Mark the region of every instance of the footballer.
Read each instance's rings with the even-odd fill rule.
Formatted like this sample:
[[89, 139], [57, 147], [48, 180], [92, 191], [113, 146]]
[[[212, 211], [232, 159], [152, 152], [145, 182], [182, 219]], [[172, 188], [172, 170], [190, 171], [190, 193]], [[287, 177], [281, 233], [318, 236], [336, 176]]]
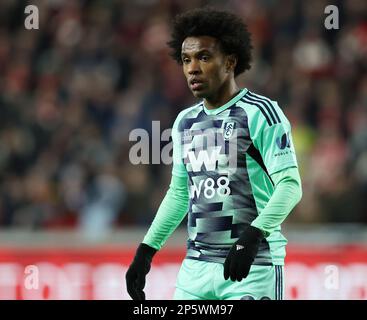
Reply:
[[187, 252], [177, 277], [174, 299], [185, 300], [203, 299], [274, 300], [284, 299], [284, 261], [287, 241], [281, 232], [281, 224], [300, 200], [302, 195], [301, 182], [291, 132], [291, 125], [276, 101], [237, 85], [235, 77], [251, 68], [251, 39], [245, 23], [237, 16], [231, 13], [207, 8], [193, 10], [179, 15], [174, 20], [171, 39], [168, 44], [172, 50], [172, 56], [182, 67], [188, 86], [198, 103], [180, 112], [172, 127], [173, 155], [172, 177], [169, 188], [146, 235], [137, 250], [133, 261], [126, 274], [127, 291], [134, 300], [145, 300], [145, 278], [150, 269], [153, 257], [188, 213], [188, 225]]

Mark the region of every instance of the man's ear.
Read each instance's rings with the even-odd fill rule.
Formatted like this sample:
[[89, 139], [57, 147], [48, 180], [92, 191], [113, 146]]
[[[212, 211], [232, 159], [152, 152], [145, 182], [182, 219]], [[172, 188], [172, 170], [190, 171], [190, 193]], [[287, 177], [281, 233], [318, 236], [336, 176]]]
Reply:
[[231, 54], [226, 56], [226, 72], [234, 72], [235, 68], [237, 64], [237, 56], [235, 54]]

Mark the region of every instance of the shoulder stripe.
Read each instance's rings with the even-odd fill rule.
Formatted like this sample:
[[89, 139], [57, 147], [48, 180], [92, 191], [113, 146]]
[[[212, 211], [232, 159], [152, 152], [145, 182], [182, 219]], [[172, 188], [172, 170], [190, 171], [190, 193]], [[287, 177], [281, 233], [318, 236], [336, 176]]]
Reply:
[[245, 103], [250, 104], [254, 106], [258, 107], [263, 114], [267, 121], [269, 126], [272, 126], [272, 122], [269, 117], [268, 115], [260, 104], [256, 102], [246, 99], [246, 94], [244, 97], [239, 100]]
[[266, 109], [272, 120], [272, 124], [276, 124], [277, 122], [273, 114], [270, 109], [268, 104], [263, 100], [258, 99], [253, 97], [249, 94], [245, 96], [247, 100], [249, 100], [255, 103], [259, 103], [260, 104]]
[[277, 121], [274, 123], [281, 123], [280, 117], [279, 116], [274, 107], [272, 103], [268, 98], [259, 96], [260, 95], [255, 94], [252, 92], [248, 91], [248, 95], [254, 99], [258, 101], [263, 101], [269, 105], [273, 113], [274, 114]]

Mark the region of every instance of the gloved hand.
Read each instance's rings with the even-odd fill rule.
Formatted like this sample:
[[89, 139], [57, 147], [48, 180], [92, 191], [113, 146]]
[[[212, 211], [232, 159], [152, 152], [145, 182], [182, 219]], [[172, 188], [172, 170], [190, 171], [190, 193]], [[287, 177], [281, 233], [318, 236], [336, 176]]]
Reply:
[[263, 232], [259, 229], [255, 227], [248, 225], [238, 240], [234, 243], [229, 252], [226, 258], [224, 265], [224, 277], [226, 281], [229, 277], [233, 281], [240, 281], [248, 275], [250, 268], [256, 256], [261, 242], [264, 237]]
[[157, 250], [143, 243], [141, 243], [138, 248], [135, 255], [134, 259], [127, 272], [125, 277], [126, 281], [127, 290], [129, 294], [133, 300], [145, 300], [145, 294], [143, 290], [145, 286], [145, 278], [149, 271], [150, 271], [152, 259], [155, 254]]

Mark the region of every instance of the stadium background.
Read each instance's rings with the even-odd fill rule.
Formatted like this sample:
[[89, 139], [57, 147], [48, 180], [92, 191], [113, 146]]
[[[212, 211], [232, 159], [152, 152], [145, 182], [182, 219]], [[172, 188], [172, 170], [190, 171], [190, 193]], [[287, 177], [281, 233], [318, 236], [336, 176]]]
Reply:
[[[171, 18], [177, 13], [207, 4], [236, 12], [246, 21], [253, 36], [254, 58], [252, 70], [239, 78], [241, 85], [277, 100], [291, 122], [303, 183], [303, 199], [284, 224], [284, 232], [289, 240], [286, 272], [287, 282], [286, 299], [367, 299], [367, 293], [367, 27], [367, 2], [362, 0], [335, 1], [265, 0], [198, 1], [193, 0], [85, 1], [33, 1], [1, 0], [0, 8], [0, 299], [127, 299], [124, 274], [137, 245], [142, 239], [168, 186], [171, 167], [162, 163], [133, 165], [129, 159], [129, 150], [135, 142], [129, 141], [129, 133], [136, 128], [146, 129], [152, 136], [152, 121], [160, 121], [160, 130], [169, 129], [178, 111], [194, 102], [179, 67], [170, 58], [166, 42], [169, 38]], [[147, 298], [170, 300], [176, 275], [185, 250], [185, 227], [184, 222], [157, 257], [147, 281]], [[339, 10], [339, 30], [327, 30], [324, 26], [325, 6], [335, 4]], [[39, 30], [26, 30], [24, 9], [30, 3], [39, 8]], [[29, 275], [38, 275], [38, 286], [29, 285]]]

